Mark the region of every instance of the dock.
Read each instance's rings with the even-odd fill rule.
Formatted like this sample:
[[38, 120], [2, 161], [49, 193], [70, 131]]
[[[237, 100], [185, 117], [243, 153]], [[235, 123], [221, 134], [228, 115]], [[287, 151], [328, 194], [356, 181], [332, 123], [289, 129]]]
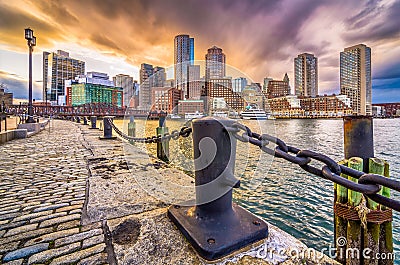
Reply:
[[[119, 139], [103, 141], [98, 138], [103, 134], [98, 130], [90, 130], [88, 125], [64, 120], [52, 120], [45, 130], [28, 138], [10, 141], [0, 146], [1, 175], [0, 200], [0, 263], [5, 264], [177, 264], [203, 264], [207, 262], [198, 255], [167, 216], [167, 209], [171, 205], [149, 195], [135, 180], [147, 178], [151, 181], [157, 181], [160, 170], [173, 181], [191, 185], [192, 178], [132, 145], [134, 151], [126, 155], [124, 149], [125, 141]], [[220, 260], [218, 264], [296, 264], [339, 264], [318, 252], [309, 248], [301, 242], [273, 225], [269, 224], [269, 237]], [[293, 249], [300, 253], [313, 253], [304, 257], [293, 254]]]

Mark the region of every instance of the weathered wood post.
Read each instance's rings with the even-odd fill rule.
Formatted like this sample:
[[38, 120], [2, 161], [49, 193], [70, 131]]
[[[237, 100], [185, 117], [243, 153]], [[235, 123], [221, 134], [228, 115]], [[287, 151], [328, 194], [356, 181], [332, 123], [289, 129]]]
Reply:
[[[391, 218], [381, 211], [386, 209], [370, 199], [365, 200], [362, 194], [348, 189], [348, 200], [346, 205], [343, 197], [343, 190], [337, 185], [336, 189], [335, 222], [335, 242], [343, 235], [344, 225], [345, 222], [341, 222], [337, 208], [345, 209], [345, 213], [341, 212], [340, 215], [347, 221], [346, 236], [347, 244], [344, 259], [337, 258], [337, 260], [348, 265], [369, 264], [377, 265], [380, 264], [393, 264], [393, 259], [380, 259], [385, 252], [385, 258], [393, 254], [393, 248]], [[374, 157], [373, 142], [373, 124], [372, 117], [366, 116], [350, 116], [344, 118], [344, 146], [345, 158], [348, 161], [347, 166], [360, 171], [382, 175], [389, 177], [389, 171], [387, 163], [383, 160]], [[379, 192], [385, 196], [390, 197], [390, 189], [386, 188]], [[348, 177], [351, 181], [358, 182], [358, 179]]]
[[[380, 265], [392, 265], [394, 264], [393, 239], [392, 222], [390, 221], [385, 221], [380, 225], [379, 246], [380, 254], [389, 257], [391, 254], [390, 258], [384, 259], [380, 259], [378, 263]], [[384, 176], [390, 179], [389, 165], [385, 160], [384, 169]], [[385, 186], [382, 190], [382, 195], [386, 197], [390, 198], [390, 189], [386, 187]], [[388, 209], [384, 206], [380, 206], [381, 210], [386, 210]]]
[[[133, 137], [137, 136], [136, 135], [136, 125], [134, 120], [134, 116], [132, 116], [134, 115], [130, 116], [130, 120], [128, 124], [128, 136]], [[131, 141], [129, 142], [132, 144], [135, 142]]]
[[[165, 162], [169, 162], [169, 158], [168, 160], [169, 154], [169, 141], [162, 141], [164, 142], [157, 143], [157, 157]], [[165, 114], [162, 112], [159, 118], [159, 125], [156, 129], [156, 133], [157, 137], [159, 135], [163, 136], [166, 133], [168, 133], [168, 127], [166, 127], [166, 115], [162, 115]]]

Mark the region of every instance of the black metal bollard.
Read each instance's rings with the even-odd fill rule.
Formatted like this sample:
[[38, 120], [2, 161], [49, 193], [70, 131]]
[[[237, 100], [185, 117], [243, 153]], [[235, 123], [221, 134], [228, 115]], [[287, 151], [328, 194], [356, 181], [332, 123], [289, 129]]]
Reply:
[[[157, 143], [157, 157], [165, 162], [169, 162], [169, 158], [168, 160], [169, 154], [169, 141], [162, 141], [164, 142]], [[168, 127], [166, 127], [166, 116], [160, 116], [159, 119], [159, 127], [156, 128], [156, 135], [160, 135], [162, 136], [166, 133], [168, 133]]]
[[96, 125], [97, 121], [97, 117], [96, 116], [92, 116], [90, 117], [91, 127], [88, 129], [99, 129], [95, 126], [98, 126]]
[[208, 260], [218, 259], [250, 244], [268, 237], [268, 226], [264, 221], [236, 204], [232, 203], [232, 188], [239, 186], [239, 181], [234, 176], [236, 145], [236, 139], [224, 127], [234, 124], [234, 120], [216, 117], [206, 117], [192, 121], [195, 165], [196, 206], [171, 206], [168, 210], [169, 217], [201, 256]]
[[86, 116], [84, 116], [83, 119], [83, 125], [88, 125]]
[[118, 138], [116, 136], [112, 136], [112, 127], [110, 122], [112, 122], [113, 117], [109, 116], [105, 116], [103, 119], [103, 137], [100, 137], [101, 140], [107, 140], [114, 139]]
[[78, 115], [76, 118], [76, 122], [79, 123], [80, 123], [80, 117]]

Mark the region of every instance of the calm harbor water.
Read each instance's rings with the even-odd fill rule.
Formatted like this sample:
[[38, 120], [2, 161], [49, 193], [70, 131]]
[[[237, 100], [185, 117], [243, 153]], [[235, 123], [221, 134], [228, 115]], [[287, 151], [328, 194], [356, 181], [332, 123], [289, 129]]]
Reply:
[[[241, 188], [235, 190], [234, 197], [236, 202], [302, 241], [309, 246], [319, 250], [329, 247], [333, 242], [333, 184], [329, 181], [317, 177], [305, 172], [300, 168], [281, 159], [275, 159], [260, 152], [258, 148], [238, 142], [236, 169], [236, 175], [241, 178]], [[344, 158], [343, 151], [343, 121], [339, 119], [332, 120], [308, 119], [292, 119], [294, 120], [256, 121], [244, 121], [244, 123], [255, 131], [276, 135], [290, 145], [323, 153], [338, 161]], [[374, 119], [374, 140], [375, 156], [386, 160], [390, 163], [391, 177], [400, 180], [400, 119]], [[173, 165], [191, 171], [190, 159], [192, 155], [191, 137], [180, 140], [178, 144], [171, 144], [171, 151], [174, 155]], [[396, 258], [396, 264], [400, 264], [400, 214], [394, 212], [393, 230]], [[154, 134], [159, 121], [152, 121], [136, 120], [138, 136]], [[168, 126], [171, 130], [179, 128], [183, 125], [183, 121], [167, 120]], [[149, 151], [155, 155], [155, 144], [147, 145]], [[121, 128], [126, 126], [127, 121], [115, 121]], [[393, 197], [400, 200], [399, 194], [393, 193]], [[182, 162], [179, 157], [188, 158]]]

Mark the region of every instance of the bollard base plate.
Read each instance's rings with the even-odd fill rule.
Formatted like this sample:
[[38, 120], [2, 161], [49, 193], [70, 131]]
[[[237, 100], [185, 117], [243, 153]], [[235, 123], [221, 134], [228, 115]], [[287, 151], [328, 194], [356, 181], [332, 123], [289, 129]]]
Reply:
[[215, 260], [228, 255], [238, 250], [251, 244], [266, 238], [268, 235], [268, 227], [266, 222], [234, 203], [232, 213], [200, 217], [196, 212], [196, 207], [180, 206], [171, 206], [168, 210], [168, 216], [186, 238], [191, 244], [201, 257], [207, 260]]
[[99, 139], [102, 140], [113, 140], [117, 139], [117, 136], [106, 137], [100, 136]]

